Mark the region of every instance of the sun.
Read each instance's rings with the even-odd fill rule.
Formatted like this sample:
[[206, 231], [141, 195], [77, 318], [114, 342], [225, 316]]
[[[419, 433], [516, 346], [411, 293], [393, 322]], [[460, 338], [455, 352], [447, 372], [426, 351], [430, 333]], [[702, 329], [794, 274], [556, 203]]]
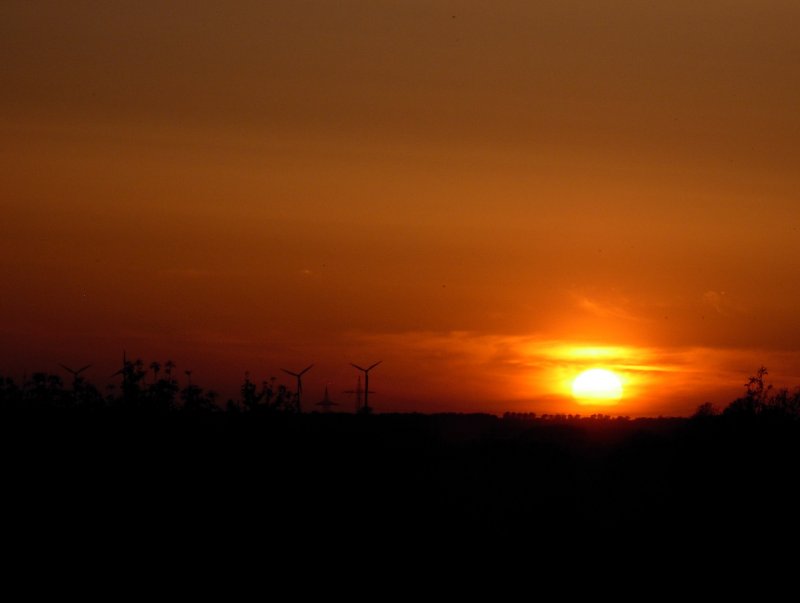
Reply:
[[586, 404], [609, 404], [621, 399], [623, 392], [622, 382], [618, 375], [608, 369], [594, 368], [581, 372], [572, 383], [572, 395], [578, 402]]

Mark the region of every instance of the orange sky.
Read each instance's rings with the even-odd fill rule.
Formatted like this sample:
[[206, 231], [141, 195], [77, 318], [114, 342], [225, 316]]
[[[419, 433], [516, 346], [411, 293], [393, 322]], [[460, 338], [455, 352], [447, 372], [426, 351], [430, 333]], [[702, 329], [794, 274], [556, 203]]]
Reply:
[[614, 367], [624, 376], [625, 396], [618, 405], [598, 410], [620, 414], [686, 414], [701, 402], [728, 403], [760, 364], [768, 365], [775, 385], [800, 385], [800, 111], [800, 5], [789, 0], [668, 2], [310, 1], [58, 2], [5, 0], [0, 7], [0, 278], [0, 372], [18, 377], [26, 370], [58, 370], [57, 362], [95, 365], [87, 376], [99, 384], [115, 369], [122, 349], [148, 360], [172, 358], [201, 384], [233, 397], [246, 369], [258, 380], [316, 362], [303, 384], [308, 398], [321, 398], [325, 383], [343, 406], [357, 375], [347, 364], [383, 361], [371, 380], [377, 410], [576, 411], [564, 385], [584, 366]]

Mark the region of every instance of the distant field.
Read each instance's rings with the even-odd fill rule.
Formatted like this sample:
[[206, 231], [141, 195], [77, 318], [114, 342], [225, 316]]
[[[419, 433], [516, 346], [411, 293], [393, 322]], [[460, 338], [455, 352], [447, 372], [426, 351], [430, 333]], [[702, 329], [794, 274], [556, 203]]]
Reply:
[[800, 426], [796, 422], [742, 421], [720, 416], [691, 419], [514, 420], [485, 415], [344, 415], [258, 416], [219, 414], [191, 415], [144, 415], [120, 412], [76, 413], [65, 411], [5, 416], [2, 427], [5, 482], [19, 516], [37, 516], [37, 526], [85, 525], [115, 530], [184, 529], [200, 525], [210, 530], [241, 530], [263, 535], [380, 533], [400, 538], [416, 533], [505, 535], [540, 534], [560, 527], [664, 530], [722, 517], [750, 524], [779, 526], [788, 516], [775, 510], [796, 508]]

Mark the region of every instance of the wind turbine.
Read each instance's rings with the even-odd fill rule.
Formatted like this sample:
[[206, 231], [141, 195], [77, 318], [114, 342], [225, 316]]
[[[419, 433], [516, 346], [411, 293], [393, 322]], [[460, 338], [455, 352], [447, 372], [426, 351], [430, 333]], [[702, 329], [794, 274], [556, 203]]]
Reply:
[[127, 380], [127, 375], [128, 363], [125, 350], [123, 350], [123, 354], [122, 365], [121, 369], [117, 371], [110, 376], [112, 378], [118, 375], [122, 375], [122, 382], [123, 390]]
[[368, 402], [369, 386], [369, 372], [377, 366], [383, 362], [379, 361], [365, 369], [358, 365], [351, 363], [351, 366], [363, 372], [365, 377], [364, 398], [364, 405], [362, 410], [365, 414], [371, 412]]
[[296, 392], [297, 402], [297, 409], [298, 413], [302, 413], [301, 405], [302, 383], [302, 377], [307, 371], [311, 369], [314, 365], [312, 364], [307, 367], [301, 371], [297, 372], [293, 372], [286, 369], [280, 369], [284, 372], [292, 376], [296, 377], [297, 381], [297, 388]]
[[91, 367], [91, 365], [87, 365], [77, 370], [72, 369], [64, 364], [58, 363], [59, 365], [68, 372], [73, 375], [73, 392], [76, 390], [81, 380], [80, 374], [86, 370]]

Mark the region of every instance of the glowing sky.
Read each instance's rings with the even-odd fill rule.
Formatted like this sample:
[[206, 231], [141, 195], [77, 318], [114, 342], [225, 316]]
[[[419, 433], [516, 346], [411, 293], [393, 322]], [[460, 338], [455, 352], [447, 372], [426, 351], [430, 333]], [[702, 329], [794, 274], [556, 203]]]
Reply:
[[357, 376], [348, 363], [385, 362], [372, 374], [373, 404], [380, 410], [575, 411], [567, 382], [584, 368], [596, 365], [621, 371], [626, 391], [614, 414], [683, 414], [705, 401], [728, 403], [760, 364], [768, 365], [776, 385], [800, 385], [800, 35], [800, 4], [788, 0], [652, 1], [262, 1], [61, 2], [4, 0], [0, 6], [0, 273], [0, 373], [20, 377], [25, 370], [58, 370], [57, 362], [95, 365], [87, 378], [104, 384], [123, 350], [147, 360], [172, 358], [201, 384], [233, 397], [247, 369], [256, 380], [315, 363], [303, 384], [307, 398], [321, 398], [325, 383], [343, 406]]

